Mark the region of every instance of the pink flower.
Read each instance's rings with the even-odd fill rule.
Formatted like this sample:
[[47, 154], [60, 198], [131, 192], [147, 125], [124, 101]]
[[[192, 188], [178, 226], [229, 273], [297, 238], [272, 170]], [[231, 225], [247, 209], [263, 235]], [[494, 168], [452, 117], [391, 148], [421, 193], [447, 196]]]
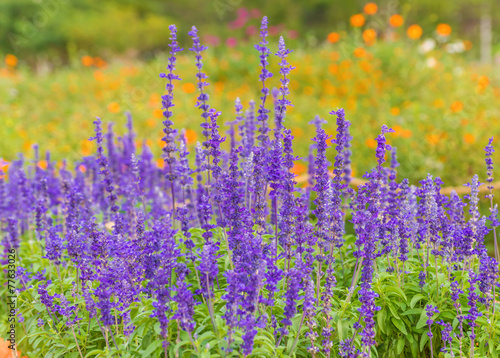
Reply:
[[229, 47], [234, 48], [237, 44], [237, 39], [233, 37], [231, 37], [226, 40], [226, 45]]
[[246, 28], [246, 35], [250, 37], [256, 35], [258, 32], [257, 26], [251, 25]]

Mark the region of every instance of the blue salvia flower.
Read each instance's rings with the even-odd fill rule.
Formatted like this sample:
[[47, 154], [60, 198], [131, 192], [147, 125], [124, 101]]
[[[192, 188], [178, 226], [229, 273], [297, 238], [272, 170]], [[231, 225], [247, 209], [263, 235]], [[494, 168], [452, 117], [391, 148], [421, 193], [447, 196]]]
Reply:
[[259, 78], [262, 83], [261, 96], [261, 102], [259, 106], [257, 119], [260, 123], [260, 127], [259, 130], [260, 134], [258, 138], [261, 142], [263, 147], [266, 147], [268, 139], [267, 134], [269, 130], [267, 126], [268, 116], [269, 110], [265, 108], [266, 100], [270, 90], [267, 88], [265, 83], [266, 79], [270, 78], [274, 75], [268, 70], [268, 58], [271, 52], [268, 47], [269, 43], [267, 39], [268, 33], [267, 29], [268, 25], [268, 21], [266, 16], [263, 16], [260, 28], [260, 34], [261, 40], [259, 44], [254, 46], [256, 50], [258, 50], [260, 54], [260, 65], [262, 68]]
[[451, 334], [453, 330], [453, 328], [451, 324], [443, 321], [444, 320], [442, 320], [435, 322], [438, 324], [443, 327], [441, 331], [441, 338], [443, 342], [443, 349], [442, 347], [441, 352], [445, 353], [449, 353], [453, 358], [452, 348], [452, 344], [453, 338]]
[[314, 201], [316, 208], [313, 212], [317, 219], [316, 228], [316, 235], [320, 244], [324, 246], [328, 238], [328, 234], [330, 223], [330, 219], [328, 211], [329, 199], [327, 193], [330, 186], [330, 180], [328, 174], [328, 162], [326, 158], [326, 150], [327, 146], [326, 142], [330, 137], [325, 132], [323, 128], [318, 128], [316, 131], [316, 137], [312, 139], [316, 143], [317, 151], [315, 163], [315, 184], [312, 189], [316, 194], [316, 198]]
[[170, 118], [174, 115], [170, 109], [174, 106], [173, 101], [174, 80], [182, 80], [179, 76], [174, 74], [176, 62], [176, 54], [184, 49], [178, 47], [177, 36], [177, 29], [175, 25], [169, 25], [171, 43], [169, 45], [170, 48], [167, 68], [168, 72], [167, 74], [163, 73], [159, 74], [161, 78], [165, 78], [169, 81], [166, 86], [167, 94], [163, 95], [162, 98], [163, 114], [165, 118], [163, 122], [164, 128], [163, 127], [164, 137], [161, 139], [165, 144], [163, 148], [165, 166], [168, 167], [168, 172], [166, 175], [166, 179], [170, 181], [171, 186], [172, 208], [175, 212], [175, 202], [174, 185], [173, 183], [177, 176], [173, 168], [175, 159], [171, 154], [176, 150], [175, 143], [175, 138], [177, 131], [171, 128], [173, 124]]
[[196, 107], [200, 108], [203, 112], [201, 116], [205, 119], [201, 126], [203, 129], [202, 133], [205, 137], [205, 140], [202, 144], [205, 149], [205, 154], [207, 157], [207, 164], [209, 167], [209, 153], [208, 155], [209, 147], [209, 131], [210, 123], [208, 122], [210, 106], [208, 104], [209, 95], [204, 90], [205, 87], [209, 85], [209, 83], [205, 81], [208, 77], [202, 70], [203, 66], [202, 57], [202, 52], [209, 48], [201, 44], [198, 34], [198, 29], [194, 26], [192, 26], [192, 30], [188, 33], [191, 37], [194, 45], [188, 50], [195, 52], [196, 64], [198, 71], [196, 75], [198, 81], [197, 86], [200, 93], [197, 99]]
[[103, 137], [101, 124], [102, 124], [101, 120], [98, 116], [96, 121], [94, 121], [95, 129], [95, 137], [91, 137], [90, 140], [95, 140], [97, 143], [97, 162], [100, 167], [100, 173], [103, 177], [102, 182], [104, 186], [104, 190], [109, 194], [108, 198], [110, 203], [110, 209], [113, 213], [117, 212], [119, 208], [116, 204], [117, 196], [116, 196], [110, 171], [109, 171], [107, 158], [106, 158], [102, 144], [103, 144]]
[[425, 311], [428, 318], [426, 322], [427, 326], [428, 326], [428, 330], [427, 334], [429, 338], [430, 346], [431, 357], [433, 357], [433, 346], [432, 341], [433, 335], [431, 330], [432, 324], [435, 322], [432, 318], [434, 314], [439, 314], [440, 312], [437, 308], [437, 307], [430, 304], [426, 306]]
[[335, 157], [333, 174], [334, 174], [333, 182], [332, 209], [331, 213], [333, 240], [337, 247], [341, 247], [343, 243], [344, 225], [344, 221], [342, 209], [342, 195], [345, 189], [346, 185], [344, 184], [342, 176], [344, 172], [344, 153], [348, 140], [348, 127], [352, 124], [345, 119], [345, 113], [342, 108], [329, 113], [337, 116], [337, 133], [336, 138], [331, 140], [332, 144], [336, 144], [336, 149], [337, 153]]
[[469, 278], [468, 282], [469, 284], [468, 297], [468, 301], [469, 309], [468, 313], [464, 318], [468, 321], [472, 331], [470, 335], [471, 343], [471, 357], [474, 356], [474, 343], [476, 336], [475, 332], [475, 328], [477, 325], [476, 321], [478, 317], [482, 316], [482, 313], [478, 311], [477, 302], [479, 297], [475, 291], [475, 285], [478, 280], [477, 275], [471, 270], [469, 270]]
[[287, 107], [293, 106], [291, 102], [287, 99], [287, 95], [289, 95], [289, 86], [290, 80], [288, 77], [290, 73], [295, 67], [291, 66], [285, 58], [294, 50], [287, 49], [284, 41], [283, 37], [280, 37], [278, 47], [278, 51], [275, 55], [279, 57], [281, 60], [279, 64], [280, 68], [280, 73], [282, 76], [280, 89], [280, 93], [281, 97], [277, 100], [276, 117], [276, 125], [279, 130], [283, 126], [283, 122]]

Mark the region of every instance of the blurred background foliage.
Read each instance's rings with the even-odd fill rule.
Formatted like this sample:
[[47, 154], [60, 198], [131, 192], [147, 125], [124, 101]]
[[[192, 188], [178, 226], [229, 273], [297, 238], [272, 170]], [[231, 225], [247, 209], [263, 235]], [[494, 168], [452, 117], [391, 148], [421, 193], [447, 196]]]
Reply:
[[[342, 31], [349, 28], [349, 18], [360, 11], [367, 2], [362, 0], [349, 1], [315, 0], [301, 1], [279, 0], [272, 1], [256, 0], [192, 0], [188, 1], [168, 0], [1, 0], [0, 5], [0, 52], [12, 53], [34, 65], [37, 60], [50, 59], [50, 63], [67, 62], [75, 51], [81, 51], [100, 56], [140, 54], [166, 49], [168, 38], [168, 25], [174, 21], [186, 35], [188, 27], [195, 24], [206, 33], [223, 39], [233, 36], [245, 37], [245, 31], [234, 32], [235, 28], [229, 25], [242, 16], [237, 12], [243, 8], [253, 10], [256, 15], [251, 23], [257, 26], [260, 15], [265, 13], [282, 34], [290, 30], [296, 31], [301, 46], [314, 46], [324, 40], [330, 31]], [[426, 34], [432, 32], [440, 22], [450, 24], [457, 37], [479, 43], [481, 18], [491, 16], [493, 25], [500, 21], [499, 4], [497, 0], [462, 0], [446, 1], [424, 0], [383, 0], [377, 2], [378, 8], [377, 16], [369, 25], [379, 31], [393, 14], [401, 14], [407, 24], [419, 24]], [[494, 26], [493, 37], [498, 38], [498, 28]], [[478, 46], [471, 53], [478, 57]], [[498, 40], [493, 50], [498, 51]]]
[[[475, 173], [484, 173], [484, 147], [491, 136], [496, 136], [495, 145], [499, 148], [500, 128], [500, 81], [497, 60], [499, 49], [499, 2], [491, 0], [462, 0], [441, 2], [428, 0], [335, 1], [329, 0], [290, 1], [276, 0], [272, 2], [235, 0], [186, 1], [132, 0], [1, 0], [0, 6], [0, 45], [0, 120], [4, 137], [0, 144], [0, 158], [9, 163], [20, 152], [32, 158], [31, 146], [38, 142], [42, 150], [51, 150], [53, 160], [74, 162], [95, 150], [89, 139], [94, 116], [102, 116], [105, 122], [115, 122], [118, 135], [124, 131], [125, 111], [130, 111], [135, 119], [138, 144], [145, 140], [159, 158], [161, 150], [162, 113], [160, 99], [166, 84], [157, 74], [165, 71], [170, 23], [178, 24], [181, 46], [186, 49], [179, 55], [178, 72], [183, 81], [176, 83], [174, 118], [177, 128], [186, 128], [192, 150], [201, 133], [199, 110], [194, 107], [196, 97], [194, 57], [188, 49], [192, 43], [187, 34], [192, 24], [197, 24], [203, 42], [210, 46], [204, 55], [205, 69], [210, 79], [210, 104], [222, 112], [221, 123], [234, 120], [234, 99], [240, 96], [247, 110], [250, 100], [260, 97], [258, 53], [252, 46], [259, 41], [258, 28], [262, 15], [269, 16], [270, 47], [275, 54], [279, 35], [283, 35], [293, 52], [289, 59], [296, 68], [291, 75], [291, 100], [295, 106], [287, 113], [287, 124], [295, 137], [297, 155], [306, 159], [314, 130], [308, 123], [317, 113], [329, 121], [328, 111], [343, 106], [352, 125], [354, 173], [359, 177], [374, 164], [375, 139], [383, 123], [397, 130], [388, 140], [397, 147], [401, 160], [400, 175], [416, 183], [429, 172], [442, 178], [447, 186], [464, 184]], [[274, 55], [269, 59], [274, 76], [269, 82], [270, 87], [279, 87], [277, 62]], [[300, 160], [294, 169], [299, 176], [306, 172], [306, 160]], [[330, 120], [326, 131], [334, 135], [335, 124]], [[493, 159], [500, 164], [499, 149]]]

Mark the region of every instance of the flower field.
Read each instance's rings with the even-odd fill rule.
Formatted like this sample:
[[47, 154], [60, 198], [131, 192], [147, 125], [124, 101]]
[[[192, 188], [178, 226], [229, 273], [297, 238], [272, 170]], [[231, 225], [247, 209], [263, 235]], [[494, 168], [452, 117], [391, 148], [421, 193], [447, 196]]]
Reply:
[[[289, 49], [286, 38], [269, 38], [267, 17], [263, 17], [257, 45], [210, 53], [194, 26], [189, 30], [190, 43], [180, 46], [176, 25], [170, 26], [170, 53], [142, 67], [132, 63], [107, 64], [104, 60], [87, 56], [71, 67], [29, 82], [29, 71], [17, 68], [17, 58], [10, 57], [2, 74], [6, 133], [0, 147], [6, 158], [0, 169], [0, 221], [2, 233], [2, 295], [0, 328], [11, 356], [26, 357], [448, 357], [499, 357], [500, 351], [498, 208], [494, 203], [495, 133], [499, 128], [492, 125], [500, 110], [493, 105], [500, 92], [486, 75], [442, 48], [424, 51], [419, 28], [400, 29], [404, 18], [390, 17], [393, 34], [408, 37], [377, 43], [377, 35], [363, 28], [365, 16], [359, 14], [351, 17], [352, 35], [329, 33], [326, 44], [314, 54]], [[444, 185], [466, 183], [468, 196], [441, 193]], [[479, 211], [481, 181], [487, 184], [486, 209]], [[34, 153], [31, 158], [15, 157], [15, 150]], [[106, 113], [91, 123], [87, 120], [95, 112]], [[448, 36], [450, 29], [440, 26], [438, 36]], [[485, 237], [494, 249], [488, 255]]]
[[[435, 33], [423, 33], [418, 25], [390, 26], [390, 32], [380, 34], [369, 28], [368, 15], [357, 14], [351, 18], [352, 28], [347, 32], [331, 32], [322, 45], [310, 51], [299, 48], [293, 52], [289, 62], [296, 68], [290, 80], [290, 99], [295, 105], [288, 110], [289, 126], [295, 138], [296, 154], [304, 158], [308, 156], [308, 140], [315, 135], [308, 123], [316, 114], [328, 112], [331, 108], [344, 107], [353, 123], [353, 152], [352, 168], [356, 177], [371, 168], [371, 154], [376, 147], [375, 138], [382, 124], [386, 124], [396, 131], [388, 137], [388, 142], [397, 146], [404, 160], [399, 169], [401, 175], [416, 183], [429, 172], [441, 177], [447, 187], [460, 185], [481, 168], [482, 162], [478, 154], [490, 136], [500, 136], [500, 109], [495, 105], [500, 97], [500, 87], [492, 69], [470, 63], [466, 52], [453, 53], [454, 46], [461, 43], [465, 49], [473, 45], [456, 40], [446, 27]], [[147, 140], [156, 158], [161, 161], [161, 109], [162, 81], [158, 76], [167, 60], [165, 55], [150, 55], [150, 61], [118, 60], [108, 63], [100, 57], [83, 56], [74, 58], [70, 66], [45, 74], [35, 74], [10, 57], [5, 59], [6, 65], [0, 72], [0, 95], [4, 98], [0, 110], [6, 140], [0, 142], [1, 157], [10, 162], [22, 151], [32, 157], [31, 146], [36, 143], [43, 144], [40, 149], [53, 151], [53, 159], [60, 162], [63, 158], [72, 162], [94, 152], [96, 147], [80, 134], [92, 132], [92, 119], [97, 113], [103, 117], [103, 121], [116, 123], [116, 131], [123, 135], [126, 121], [125, 112], [129, 111], [133, 114], [138, 134], [136, 141]], [[238, 96], [246, 106], [259, 95], [258, 63], [252, 43], [241, 42], [235, 47], [220, 46], [208, 49], [204, 57], [210, 85], [207, 89], [214, 107], [221, 110], [223, 122], [230, 121], [234, 100]], [[188, 130], [188, 146], [193, 149], [201, 134], [193, 104], [197, 96], [191, 57], [182, 52], [178, 57], [177, 71], [182, 80], [179, 84], [176, 123]], [[299, 160], [295, 169], [298, 174], [305, 174], [306, 160]], [[269, 47], [276, 52], [278, 38], [275, 34]], [[277, 79], [272, 77], [269, 85], [271, 89], [279, 86]], [[329, 135], [335, 132], [334, 127], [328, 125], [325, 129]], [[270, 63], [271, 72], [277, 73], [277, 63]], [[396, 17], [390, 24], [398, 25], [403, 20]]]

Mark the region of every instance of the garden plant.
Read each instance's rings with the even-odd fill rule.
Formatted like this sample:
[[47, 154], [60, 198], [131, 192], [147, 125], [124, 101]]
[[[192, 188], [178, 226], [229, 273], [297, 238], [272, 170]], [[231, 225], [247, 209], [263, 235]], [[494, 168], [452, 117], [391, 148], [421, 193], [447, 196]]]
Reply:
[[[293, 106], [289, 91], [294, 68], [288, 61], [291, 51], [280, 37], [276, 54], [269, 50], [267, 17], [262, 18], [259, 43], [255, 47], [260, 60], [260, 98], [245, 104], [236, 97], [233, 113], [221, 113], [211, 106], [210, 87], [203, 65], [204, 47], [194, 26], [190, 31], [193, 65], [202, 133], [201, 141], [189, 154], [186, 131], [175, 127], [178, 76], [175, 62], [181, 50], [175, 25], [170, 26], [170, 51], [166, 72], [159, 76], [167, 85], [161, 99], [163, 116], [163, 166], [158, 166], [146, 141], [137, 149], [131, 114], [127, 114], [127, 132], [116, 137], [111, 124], [106, 129], [99, 117], [94, 122], [93, 140], [98, 152], [75, 163], [56, 166], [48, 153], [42, 158], [36, 145], [33, 162], [21, 157], [0, 171], [0, 221], [2, 233], [2, 314], [1, 332], [8, 332], [14, 355], [33, 357], [496, 357], [500, 354], [499, 254], [497, 241], [498, 209], [493, 203], [493, 137], [485, 146], [485, 180], [489, 187], [490, 213], [485, 217], [478, 212], [480, 177], [474, 174], [467, 185], [471, 192], [464, 199], [455, 193], [442, 195], [442, 179], [428, 175], [416, 186], [397, 176], [397, 150], [386, 142], [394, 130], [383, 124], [373, 152], [374, 168], [362, 177], [367, 181], [354, 190], [351, 185], [351, 140], [349, 114], [342, 109], [332, 109], [325, 120], [319, 114], [309, 122], [316, 133], [309, 146], [307, 181], [299, 182], [293, 170], [297, 158], [287, 112]], [[488, 255], [484, 237], [493, 230], [494, 252]], [[268, 62], [278, 61], [279, 73], [271, 73]], [[220, 129], [223, 117], [228, 131]], [[12, 309], [7, 298], [16, 302]]]

